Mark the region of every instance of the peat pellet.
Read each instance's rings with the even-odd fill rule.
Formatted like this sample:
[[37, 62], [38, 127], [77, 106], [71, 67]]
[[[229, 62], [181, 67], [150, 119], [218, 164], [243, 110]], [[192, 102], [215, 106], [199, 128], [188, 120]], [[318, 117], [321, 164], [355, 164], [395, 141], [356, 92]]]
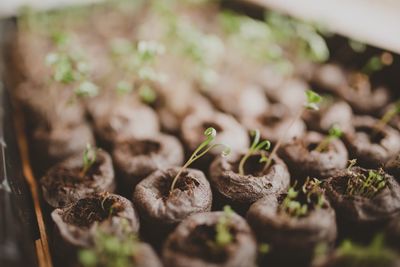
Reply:
[[[250, 156], [246, 161], [244, 165], [244, 174], [239, 173], [239, 166], [240, 162], [245, 155], [244, 153], [235, 153], [227, 157], [217, 157], [212, 163], [210, 167], [210, 183], [219, 198], [219, 206], [227, 204], [232, 206], [234, 210], [240, 213], [245, 213], [250, 205], [256, 201], [268, 195], [280, 194], [286, 191], [290, 183], [290, 175], [285, 163], [278, 157], [273, 158], [271, 165], [266, 170], [266, 162], [260, 163], [261, 156], [261, 152], [257, 152]], [[270, 155], [266, 154], [267, 158]]]
[[111, 158], [109, 154], [102, 150], [98, 149], [96, 152], [96, 160], [83, 175], [82, 171], [84, 167], [82, 152], [54, 166], [41, 178], [40, 183], [45, 201], [53, 208], [59, 208], [75, 202], [94, 193], [105, 192], [103, 191], [113, 192], [115, 188], [114, 172]]
[[216, 231], [216, 226], [221, 219], [221, 217], [225, 215], [224, 212], [206, 212], [193, 215], [182, 222], [168, 238], [163, 248], [162, 255], [163, 261], [166, 267], [184, 267], [188, 266], [197, 267], [214, 267], [218, 266], [225, 267], [252, 267], [256, 266], [257, 246], [252, 231], [244, 219], [238, 215], [234, 213], [227, 219], [228, 223], [229, 231], [232, 236], [232, 241], [223, 247], [216, 248], [211, 245], [215, 239]]
[[400, 133], [388, 125], [384, 125], [383, 127], [379, 126], [379, 121], [371, 117], [365, 116], [359, 116], [354, 118], [353, 123], [354, 131], [351, 131], [344, 134], [344, 141], [348, 149], [351, 158], [356, 158], [358, 163], [362, 166], [369, 168], [373, 168], [382, 167], [388, 160], [397, 155], [400, 151]]
[[32, 150], [31, 154], [38, 156], [31, 157], [35, 165], [34, 168], [38, 170], [40, 175], [50, 167], [66, 159], [83, 151], [88, 143], [93, 145], [95, 142], [94, 137], [91, 129], [89, 125], [84, 123], [73, 126], [66, 127], [62, 126], [58, 126], [50, 128], [44, 127], [40, 127], [33, 130], [32, 135]]
[[284, 137], [284, 142], [288, 141], [295, 137], [301, 137], [305, 133], [306, 129], [305, 123], [301, 119], [293, 121], [294, 118], [289, 109], [282, 104], [272, 104], [265, 112], [257, 116], [249, 116], [243, 117], [241, 121], [246, 128], [249, 130], [259, 129], [262, 139], [266, 139], [272, 142], [272, 143], [276, 143], [280, 138]]
[[286, 163], [293, 178], [302, 180], [308, 176], [320, 179], [330, 178], [338, 169], [346, 168], [348, 160], [348, 153], [346, 148], [340, 139], [331, 140], [325, 149], [321, 151], [317, 151], [316, 149], [320, 143], [324, 140], [325, 136], [315, 132], [308, 132], [304, 137], [292, 140], [292, 141], [282, 146], [279, 151], [279, 154], [283, 161]]
[[267, 262], [273, 263], [277, 266], [291, 266], [295, 264], [299, 266], [308, 266], [310, 262], [313, 258], [315, 249], [320, 243], [324, 243], [329, 246], [332, 246], [337, 237], [336, 219], [335, 212], [326, 199], [324, 203], [321, 207], [314, 207], [310, 204], [305, 215], [292, 217], [281, 210], [281, 206], [287, 194], [282, 194], [277, 196], [271, 195], [257, 201], [250, 208], [247, 214], [247, 219], [255, 234], [260, 242], [269, 244], [270, 248], [270, 252], [264, 260]]
[[117, 177], [120, 182], [120, 186], [124, 193], [125, 194], [131, 196], [135, 186], [143, 179], [155, 171], [161, 169], [165, 169], [172, 166], [178, 166], [182, 165], [184, 157], [183, 148], [178, 139], [172, 136], [163, 134], [159, 134], [150, 137], [134, 138], [124, 140], [116, 144], [112, 154], [117, 173]]
[[[324, 183], [326, 189], [326, 193], [336, 211], [340, 229], [345, 234], [350, 234], [356, 238], [367, 239], [379, 229], [387, 224], [387, 222], [400, 213], [400, 185], [396, 182], [392, 176], [380, 170], [365, 169], [360, 167], [353, 167], [339, 172]], [[378, 190], [377, 188], [382, 181], [385, 181], [384, 186]]]
[[212, 195], [210, 185], [203, 172], [198, 170], [188, 168], [183, 171], [178, 179], [174, 190], [170, 191], [173, 180], [181, 168], [175, 167], [162, 170], [157, 170], [139, 183], [136, 187], [133, 194], [133, 201], [138, 210], [140, 217], [143, 222], [143, 231], [151, 242], [159, 242], [180, 222], [190, 215], [201, 212], [210, 211], [212, 203]]
[[60, 266], [69, 266], [77, 261], [77, 253], [80, 249], [90, 247], [96, 233], [95, 229], [100, 225], [105, 228], [107, 232], [113, 232], [118, 231], [121, 226], [127, 224], [128, 231], [135, 234], [139, 229], [139, 219], [131, 202], [125, 198], [118, 195], [112, 194], [106, 192], [96, 194], [83, 198], [72, 204], [63, 208], [56, 209], [50, 214], [55, 226], [53, 242], [54, 250]]

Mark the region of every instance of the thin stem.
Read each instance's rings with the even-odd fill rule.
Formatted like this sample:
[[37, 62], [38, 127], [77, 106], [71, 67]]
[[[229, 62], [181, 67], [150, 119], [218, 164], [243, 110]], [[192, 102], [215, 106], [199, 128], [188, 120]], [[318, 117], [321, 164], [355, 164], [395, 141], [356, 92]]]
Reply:
[[[195, 161], [203, 156], [210, 150], [218, 146], [223, 146], [225, 145], [219, 144], [215, 144], [209, 145], [214, 139], [216, 135], [216, 131], [214, 128], [210, 127], [204, 133], [204, 134], [207, 138], [206, 140], [202, 142], [192, 154], [188, 160], [177, 173], [172, 182], [170, 190], [170, 193], [174, 190], [178, 179], [184, 170], [191, 164]], [[229, 147], [224, 147], [226, 148], [222, 151], [222, 155], [224, 156], [228, 155], [230, 151]]]
[[314, 150], [320, 153], [327, 148], [327, 147], [331, 142], [333, 140], [332, 136], [328, 136], [324, 138], [318, 145]]
[[289, 131], [296, 121], [298, 121], [302, 116], [305, 110], [305, 108], [302, 108], [302, 109], [298, 114], [292, 121], [288, 127], [286, 131], [283, 135], [281, 135], [273, 149], [271, 153], [265, 166], [264, 170], [268, 170], [272, 162], [272, 160], [277, 152], [283, 141], [284, 140], [285, 140]]
[[249, 153], [248, 151], [244, 157], [243, 156], [239, 164], [239, 173], [240, 175], [244, 175], [244, 165], [246, 161], [250, 156], [251, 155], [251, 151], [249, 149]]

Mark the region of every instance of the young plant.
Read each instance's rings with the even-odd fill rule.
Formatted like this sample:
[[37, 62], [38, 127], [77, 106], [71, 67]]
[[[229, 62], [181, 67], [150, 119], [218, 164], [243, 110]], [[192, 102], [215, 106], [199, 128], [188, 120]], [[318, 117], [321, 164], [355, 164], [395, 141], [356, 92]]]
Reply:
[[155, 41], [148, 41], [142, 40], [136, 43], [136, 44], [124, 39], [118, 39], [113, 41], [111, 48], [113, 57], [119, 72], [122, 74], [121, 80], [116, 84], [116, 89], [119, 94], [124, 94], [132, 92], [134, 89], [134, 78], [136, 77], [135, 82], [139, 83], [137, 90], [138, 95], [143, 102], [149, 104], [153, 103], [158, 96], [152, 87], [152, 82], [163, 82], [165, 79], [165, 75], [156, 71], [154, 66], [158, 58], [165, 52], [165, 48], [162, 44]]
[[78, 97], [93, 97], [99, 94], [99, 87], [90, 81], [90, 69], [88, 64], [83, 58], [81, 54], [71, 51], [68, 47], [68, 36], [63, 33], [57, 33], [53, 38], [57, 51], [47, 54], [46, 59], [46, 64], [52, 68], [52, 79], [57, 82], [64, 84], [74, 84], [78, 83], [74, 90], [75, 96]]
[[385, 127], [396, 115], [400, 113], [400, 100], [399, 100], [395, 102], [392, 107], [388, 109], [378, 122], [374, 127], [374, 130], [373, 135], [375, 135]]
[[227, 156], [230, 152], [230, 148], [222, 144], [215, 144], [211, 142], [213, 142], [215, 138], [217, 133], [215, 129], [211, 127], [205, 130], [204, 134], [206, 138], [206, 140], [201, 143], [193, 153], [187, 161], [181, 168], [175, 176], [171, 185], [170, 192], [172, 192], [175, 188], [177, 181], [184, 170], [190, 166], [193, 162], [197, 160], [203, 156], [210, 150], [216, 147], [220, 146], [224, 147], [221, 154], [223, 156]]
[[282, 143], [286, 138], [288, 132], [296, 121], [297, 121], [302, 117], [305, 110], [311, 110], [318, 111], [319, 109], [319, 104], [322, 100], [322, 97], [318, 94], [311, 90], [308, 90], [305, 92], [307, 101], [303, 106], [303, 107], [293, 119], [291, 123], [289, 125], [284, 134], [281, 135], [274, 147], [270, 155], [266, 165], [264, 169], [268, 169], [270, 166], [274, 157]]
[[346, 191], [346, 195], [353, 196], [360, 196], [368, 198], [372, 198], [373, 197], [386, 187], [387, 183], [385, 176], [382, 169], [377, 171], [371, 170], [368, 173], [368, 177], [362, 174], [358, 174], [348, 180], [347, 185]]
[[215, 231], [216, 229], [215, 244], [219, 247], [224, 247], [229, 244], [233, 241], [233, 237], [229, 229], [230, 220], [233, 214], [233, 211], [230, 206], [226, 205], [228, 206], [224, 206], [224, 212], [223, 216], [220, 217], [218, 223], [216, 224]]
[[326, 201], [320, 186], [321, 182], [315, 178], [310, 180], [309, 176], [303, 185], [300, 190], [296, 190], [296, 183], [291, 187], [289, 189], [287, 194], [280, 207], [281, 211], [287, 214], [291, 217], [298, 217], [305, 216], [309, 210], [310, 207], [317, 208], [322, 208]]
[[[245, 175], [244, 168], [247, 159], [259, 151], [263, 150], [267, 150], [270, 148], [271, 144], [268, 140], [265, 140], [260, 142], [260, 134], [259, 130], [253, 130], [251, 133], [252, 136], [254, 136], [253, 142], [247, 152], [242, 158], [240, 161], [239, 166], [239, 174], [241, 175]], [[260, 160], [260, 162], [267, 162], [268, 158], [263, 154]]]
[[384, 238], [383, 234], [377, 234], [374, 238], [370, 244], [366, 246], [355, 244], [349, 240], [344, 240], [337, 250], [338, 256], [342, 258], [342, 263], [344, 267], [353, 267], [376, 266], [394, 266], [393, 263], [397, 262], [397, 256], [395, 252], [385, 247], [384, 242]]
[[320, 153], [326, 150], [332, 141], [341, 137], [343, 133], [340, 128], [336, 125], [334, 125], [330, 128], [328, 136], [325, 137], [318, 145], [315, 149], [315, 151], [320, 152]]
[[357, 159], [351, 159], [353, 160], [349, 160], [348, 163], [349, 163], [347, 169], [347, 171], [351, 172], [351, 168], [355, 166], [357, 163]]
[[88, 171], [93, 165], [96, 161], [97, 155], [97, 149], [90, 144], [88, 143], [83, 153], [83, 166], [81, 171], [80, 174], [81, 177], [84, 177]]
[[[94, 243], [91, 248], [80, 250], [78, 255], [80, 264], [85, 267], [93, 267], [97, 266], [110, 267], [119, 267], [132, 266], [132, 257], [136, 254], [138, 240], [136, 236], [130, 231], [118, 236], [104, 231], [101, 227], [97, 227], [94, 239]], [[125, 224], [128, 224], [125, 220]]]

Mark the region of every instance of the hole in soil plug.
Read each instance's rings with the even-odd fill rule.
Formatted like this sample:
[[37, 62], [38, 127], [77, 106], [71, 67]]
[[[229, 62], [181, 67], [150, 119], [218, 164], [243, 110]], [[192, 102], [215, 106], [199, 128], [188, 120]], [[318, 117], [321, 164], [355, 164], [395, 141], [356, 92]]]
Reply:
[[[197, 187], [200, 183], [195, 179], [190, 176], [188, 176], [188, 171], [183, 171], [180, 176], [176, 183], [174, 190], [177, 189], [181, 191], [190, 191]], [[171, 176], [167, 178], [169, 179], [163, 179], [161, 184], [159, 188], [161, 193], [165, 200], [166, 199], [170, 196], [170, 189], [173, 177]]]
[[[247, 175], [259, 176], [263, 175], [264, 170], [266, 163], [264, 162], [260, 162], [262, 156], [258, 155], [251, 155], [246, 161], [244, 165], [244, 174]], [[234, 171], [239, 174], [239, 162], [236, 162], [234, 166]], [[271, 161], [270, 167], [274, 165], [274, 160]]]
[[385, 137], [385, 133], [381, 131], [375, 131], [374, 128], [365, 126], [360, 126], [362, 127], [356, 127], [356, 131], [365, 133], [368, 137], [371, 143], [374, 143], [379, 144]]
[[88, 227], [95, 222], [101, 222], [105, 220], [110, 216], [114, 215], [123, 209], [123, 207], [117, 203], [115, 199], [106, 196], [104, 199], [98, 198], [83, 199], [79, 200], [76, 204], [63, 215], [63, 220], [68, 223], [81, 227]]
[[275, 115], [269, 114], [271, 115], [263, 115], [259, 117], [259, 121], [264, 125], [273, 127], [281, 122], [282, 118], [282, 117]]
[[218, 124], [214, 122], [204, 122], [202, 125], [203, 131], [204, 131], [209, 128], [213, 128], [218, 132], [222, 132], [223, 130], [223, 128]]
[[[228, 256], [226, 250], [223, 248], [216, 247], [212, 245], [215, 239], [216, 234], [215, 225], [199, 225], [191, 232], [189, 236], [187, 241], [187, 245], [185, 248], [186, 252], [190, 255], [204, 259], [206, 259], [210, 262], [217, 263], [225, 262]], [[235, 235], [230, 228], [232, 236], [236, 236]]]
[[156, 153], [160, 150], [161, 146], [160, 143], [152, 140], [141, 140], [132, 144], [129, 146], [130, 152], [133, 155], [149, 155], [155, 153]]

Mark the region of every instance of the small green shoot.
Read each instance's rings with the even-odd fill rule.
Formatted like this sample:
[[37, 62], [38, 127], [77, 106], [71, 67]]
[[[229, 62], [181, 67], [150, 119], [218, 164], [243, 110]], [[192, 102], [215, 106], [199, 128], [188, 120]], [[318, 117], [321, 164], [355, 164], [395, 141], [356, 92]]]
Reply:
[[84, 177], [88, 171], [93, 165], [96, 161], [97, 155], [97, 149], [90, 144], [88, 143], [83, 153], [83, 165], [82, 169], [80, 173], [81, 177]]
[[94, 239], [94, 243], [93, 247], [87, 249], [83, 249], [79, 251], [78, 258], [83, 267], [93, 267], [97, 266], [112, 267], [120, 267], [131, 266], [133, 262], [133, 257], [137, 250], [138, 239], [132, 232], [128, 232], [120, 236], [117, 236], [106, 232], [99, 227], [96, 232]]
[[[267, 150], [270, 148], [271, 144], [268, 140], [265, 140], [260, 142], [260, 134], [259, 130], [253, 130], [250, 134], [254, 137], [253, 142], [247, 152], [242, 158], [240, 161], [239, 166], [239, 174], [241, 175], [245, 175], [244, 167], [247, 159], [251, 156], [259, 151], [263, 150]], [[260, 162], [267, 162], [269, 158], [267, 158], [264, 153], [260, 160]]]
[[116, 84], [116, 89], [119, 94], [125, 94], [134, 91], [133, 84], [137, 82], [141, 85], [136, 90], [137, 94], [144, 103], [149, 104], [153, 103], [157, 97], [157, 93], [152, 87], [152, 82], [164, 82], [166, 78], [165, 74], [157, 72], [155, 68], [156, 62], [165, 51], [164, 45], [155, 41], [140, 40], [136, 44], [124, 39], [115, 39], [111, 44], [111, 49], [113, 57], [115, 61], [118, 72], [122, 74], [122, 79]]
[[347, 169], [347, 171], [351, 172], [351, 170], [357, 163], [357, 159], [351, 159], [353, 160], [349, 160], [348, 163], [349, 163]]
[[386, 177], [382, 169], [376, 171], [370, 169], [367, 176], [360, 173], [348, 179], [346, 191], [346, 195], [353, 196], [360, 196], [368, 198], [372, 198], [373, 197], [386, 187], [387, 183]]
[[271, 249], [270, 245], [266, 243], [262, 243], [260, 244], [259, 245], [258, 250], [260, 254], [264, 255], [269, 253]]
[[303, 106], [303, 107], [293, 119], [291, 123], [289, 125], [284, 134], [281, 135], [274, 147], [269, 157], [269, 159], [265, 167], [265, 170], [269, 168], [271, 163], [283, 141], [284, 139], [285, 141], [288, 132], [295, 122], [299, 120], [302, 117], [305, 110], [309, 110], [318, 111], [319, 109], [319, 105], [323, 99], [320, 95], [315, 92], [311, 90], [308, 90], [305, 92], [307, 101], [306, 102]]
[[336, 125], [334, 125], [330, 128], [328, 136], [325, 137], [318, 145], [314, 150], [320, 153], [326, 150], [332, 141], [341, 137], [343, 133], [341, 129]]
[[184, 165], [183, 165], [174, 178], [171, 185], [170, 192], [172, 192], [175, 188], [177, 181], [184, 170], [190, 166], [193, 162], [197, 160], [203, 156], [210, 150], [216, 147], [220, 146], [224, 147], [224, 148], [221, 154], [222, 156], [226, 156], [230, 154], [230, 148], [222, 144], [215, 144], [211, 143], [213, 142], [215, 138], [217, 133], [215, 129], [211, 127], [205, 130], [204, 134], [206, 138], [206, 140], [201, 143], [193, 153]]
[[147, 84], [144, 84], [139, 88], [138, 93], [140, 98], [143, 102], [147, 104], [151, 104], [155, 102], [157, 98], [157, 94], [152, 87], [148, 86]]
[[374, 127], [373, 136], [375, 135], [383, 129], [396, 115], [400, 113], [400, 100], [397, 100], [385, 113]]
[[393, 57], [392, 53], [384, 52], [380, 55], [376, 55], [370, 58], [367, 62], [362, 69], [362, 72], [368, 75], [370, 75], [382, 69], [386, 66], [392, 65], [393, 61]]
[[233, 241], [233, 237], [229, 229], [230, 220], [233, 214], [233, 211], [230, 206], [226, 205], [228, 206], [224, 206], [224, 214], [220, 217], [215, 229], [216, 230], [215, 243], [218, 247], [224, 247], [229, 244]]
[[317, 208], [321, 208], [326, 202], [323, 192], [320, 186], [321, 182], [316, 179], [310, 179], [309, 176], [303, 185], [300, 190], [296, 190], [296, 183], [291, 187], [288, 190], [287, 194], [285, 198], [281, 203], [280, 210], [291, 217], [298, 218], [306, 215], [310, 209], [310, 207]]
[[393, 266], [393, 263], [397, 262], [397, 256], [395, 252], [385, 247], [384, 242], [384, 238], [383, 234], [377, 234], [374, 238], [370, 244], [366, 246], [355, 244], [349, 240], [344, 240], [341, 244], [337, 250], [337, 255], [340, 257], [342, 266], [345, 267], [355, 267], [376, 266], [380, 266], [384, 267]]

